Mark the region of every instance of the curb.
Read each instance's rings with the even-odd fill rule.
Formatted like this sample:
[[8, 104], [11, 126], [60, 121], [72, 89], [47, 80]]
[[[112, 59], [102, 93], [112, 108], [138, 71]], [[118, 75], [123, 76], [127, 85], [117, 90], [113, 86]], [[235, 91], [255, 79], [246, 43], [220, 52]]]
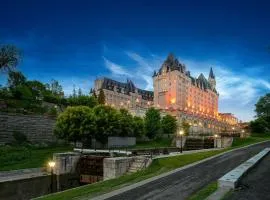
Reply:
[[206, 200], [215, 200], [222, 199], [227, 192], [236, 188], [241, 178], [256, 165], [270, 152], [270, 148], [265, 148], [265, 149], [261, 151], [257, 154], [251, 158], [247, 160], [232, 170], [225, 174], [225, 175], [218, 179], [218, 188], [216, 191], [206, 198]]
[[[117, 195], [128, 191], [144, 185], [146, 184], [173, 174], [186, 169], [205, 162], [218, 157], [226, 154], [232, 152], [237, 151], [243, 149], [249, 148], [249, 147], [264, 143], [269, 142], [270, 140], [266, 140], [268, 141], [257, 142], [259, 143], [252, 144], [227, 151], [213, 156], [199, 161], [195, 162], [168, 172], [162, 174], [139, 182], [114, 191], [95, 197], [94, 197], [90, 199], [97, 200], [103, 200]], [[89, 197], [83, 197], [81, 198], [77, 198], [80, 199], [89, 199]]]

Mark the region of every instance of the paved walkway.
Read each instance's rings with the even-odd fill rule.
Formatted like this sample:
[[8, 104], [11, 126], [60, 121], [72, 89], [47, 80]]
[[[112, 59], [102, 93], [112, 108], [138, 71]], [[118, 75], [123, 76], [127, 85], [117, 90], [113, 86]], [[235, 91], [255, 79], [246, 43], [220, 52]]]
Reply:
[[167, 155], [159, 155], [153, 156], [153, 159], [157, 159], [162, 158], [172, 157], [182, 155], [192, 154], [195, 153], [204, 152], [216, 150], [221, 150], [221, 148], [212, 148], [210, 149], [203, 149], [197, 150], [183, 151], [182, 153], [178, 152], [173, 152]]
[[230, 196], [226, 197], [226, 200], [269, 200], [270, 198], [270, 154], [269, 154], [264, 158], [263, 158], [261, 162], [255, 167], [245, 176], [243, 178], [240, 182], [239, 187], [239, 188], [234, 191]]
[[[121, 189], [118, 194], [117, 191], [112, 192], [113, 196], [107, 194], [94, 198], [97, 199], [124, 200], [128, 199], [137, 200], [160, 199], [165, 200], [165, 199], [172, 200], [180, 200], [185, 199], [195, 192], [204, 187], [211, 182], [216, 180], [240, 164], [254, 155], [258, 153], [263, 149], [270, 146], [270, 142], [266, 142], [245, 148], [236, 150], [232, 152], [229, 152], [206, 161], [182, 170], [177, 171], [166, 176], [158, 178], [154, 177], [149, 181], [145, 181], [145, 184], [136, 183], [135, 186], [128, 186], [130, 189], [126, 191], [123, 189]], [[87, 197], [82, 198], [87, 200]]]
[[14, 170], [10, 171], [6, 171], [0, 172], [0, 182], [3, 182], [17, 180], [30, 178], [35, 177], [44, 176], [49, 174], [47, 172], [42, 172], [42, 168], [29, 168], [31, 169]]

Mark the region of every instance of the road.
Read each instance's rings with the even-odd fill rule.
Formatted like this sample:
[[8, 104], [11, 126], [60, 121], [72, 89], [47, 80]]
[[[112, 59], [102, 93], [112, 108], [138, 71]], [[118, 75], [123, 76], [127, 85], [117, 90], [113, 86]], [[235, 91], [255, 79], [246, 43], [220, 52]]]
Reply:
[[230, 196], [225, 199], [227, 200], [269, 200], [270, 198], [270, 177], [269, 179], [270, 171], [270, 154], [269, 154], [254, 168], [240, 181], [239, 188], [233, 192]]
[[240, 149], [220, 156], [189, 168], [175, 173], [144, 185], [114, 196], [107, 199], [110, 200], [140, 200], [159, 199], [178, 200], [185, 199], [195, 192], [202, 188], [211, 182], [216, 180], [231, 170], [263, 149], [270, 146], [270, 142], [268, 142], [245, 148], [247, 149]]

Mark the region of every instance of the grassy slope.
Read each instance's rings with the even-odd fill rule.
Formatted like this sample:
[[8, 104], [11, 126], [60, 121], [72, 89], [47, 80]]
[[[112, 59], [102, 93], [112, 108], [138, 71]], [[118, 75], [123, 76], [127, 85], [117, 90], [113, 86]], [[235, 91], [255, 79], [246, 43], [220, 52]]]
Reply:
[[213, 151], [197, 153], [187, 155], [183, 155], [167, 158], [158, 159], [153, 161], [149, 168], [130, 175], [127, 175], [114, 179], [80, 187], [69, 190], [63, 192], [50, 195], [42, 197], [41, 199], [48, 200], [61, 200], [68, 199], [77, 198], [81, 196], [86, 197], [91, 197], [96, 196], [100, 194], [106, 193], [123, 187], [146, 179], [151, 177], [156, 176], [161, 174], [183, 166], [206, 158], [215, 155], [224, 151], [223, 149], [218, 151]]
[[53, 153], [70, 151], [72, 148], [68, 146], [55, 147], [37, 148], [28, 148], [19, 146], [15, 147], [6, 147], [2, 146], [4, 147], [0, 147], [0, 171], [12, 170], [30, 168], [35, 168], [45, 166], [50, 159], [52, 159], [52, 157]]
[[[270, 140], [270, 135], [264, 135], [266, 136], [258, 135], [254, 135], [254, 137], [244, 138], [235, 138], [233, 142], [232, 147], [228, 149], [233, 149], [237, 148], [251, 144], [264, 141], [266, 140]], [[215, 182], [208, 185], [202, 189], [192, 195], [188, 200], [203, 200], [205, 199], [217, 190], [217, 182]]]
[[208, 185], [194, 194], [190, 197], [189, 196], [188, 200], [202, 200], [206, 198], [211, 194], [217, 190], [218, 186], [217, 182], [215, 182], [217, 181], [213, 182]]

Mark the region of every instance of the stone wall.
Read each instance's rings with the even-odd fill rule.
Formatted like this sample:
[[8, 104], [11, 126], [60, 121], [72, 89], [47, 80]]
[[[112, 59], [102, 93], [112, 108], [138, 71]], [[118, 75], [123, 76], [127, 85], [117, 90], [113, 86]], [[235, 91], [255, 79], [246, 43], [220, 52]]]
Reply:
[[[44, 175], [42, 176], [34, 177], [25, 179], [13, 180], [4, 182], [0, 182], [0, 199], [7, 200], [27, 200], [44, 195], [51, 193], [51, 176], [49, 175]], [[53, 192], [57, 191], [57, 180], [58, 178], [59, 186], [59, 191], [61, 191], [75, 187], [79, 187], [79, 179], [78, 175], [66, 174], [65, 175], [55, 176], [54, 174], [53, 179]]]
[[108, 137], [108, 145], [109, 149], [111, 147], [120, 147], [135, 146], [136, 144], [136, 137]]
[[103, 180], [106, 180], [114, 178], [121, 176], [127, 172], [133, 161], [133, 158], [131, 157], [117, 157], [115, 158], [105, 158], [103, 162]]
[[222, 138], [218, 138], [214, 140], [215, 144], [214, 143], [215, 147], [220, 148], [224, 148], [231, 147], [233, 142], [233, 137], [220, 137]]
[[26, 135], [28, 140], [32, 142], [49, 142], [56, 141], [56, 139], [54, 135], [53, 134], [53, 130], [55, 123], [55, 119], [56, 118], [39, 115], [29, 115], [5, 113], [0, 112], [0, 145], [3, 144], [11, 143], [14, 139], [13, 140], [13, 135], [14, 131], [16, 131], [22, 133]]

